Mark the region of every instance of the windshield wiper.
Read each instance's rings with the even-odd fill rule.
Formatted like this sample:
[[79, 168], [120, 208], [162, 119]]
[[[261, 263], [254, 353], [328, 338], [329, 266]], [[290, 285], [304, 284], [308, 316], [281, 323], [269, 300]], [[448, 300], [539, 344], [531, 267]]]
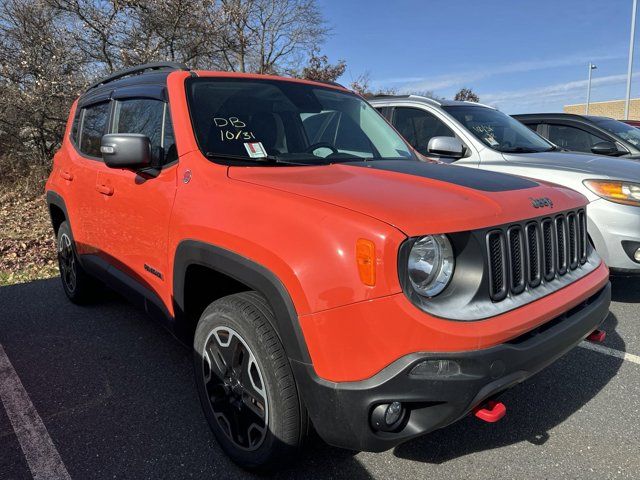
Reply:
[[538, 150], [529, 148], [519, 147], [515, 147], [511, 148], [505, 148], [500, 150], [501, 152], [506, 153], [539, 153], [542, 151]]
[[295, 162], [284, 160], [276, 156], [270, 155], [263, 157], [257, 158], [253, 158], [246, 156], [230, 154], [211, 152], [206, 152], [204, 155], [208, 158], [216, 159], [215, 158], [226, 160], [231, 160], [246, 161], [258, 163], [275, 163], [292, 165], [305, 166], [309, 166], [309, 163]]

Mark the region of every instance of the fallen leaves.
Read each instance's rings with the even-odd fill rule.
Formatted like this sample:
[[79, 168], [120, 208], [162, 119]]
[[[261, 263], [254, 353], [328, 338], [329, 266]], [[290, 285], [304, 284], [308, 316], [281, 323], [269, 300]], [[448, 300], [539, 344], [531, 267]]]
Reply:
[[36, 279], [49, 278], [58, 274], [54, 234], [51, 225], [44, 195], [34, 197], [8, 189], [3, 189], [0, 193], [0, 286], [31, 281]]

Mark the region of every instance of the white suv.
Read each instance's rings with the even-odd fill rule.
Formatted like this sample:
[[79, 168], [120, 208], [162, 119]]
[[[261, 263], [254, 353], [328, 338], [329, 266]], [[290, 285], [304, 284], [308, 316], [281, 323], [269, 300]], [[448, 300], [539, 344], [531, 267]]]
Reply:
[[465, 166], [509, 173], [555, 183], [579, 191], [589, 199], [588, 215], [590, 236], [600, 254], [614, 272], [626, 274], [640, 273], [640, 162], [588, 154], [564, 152], [513, 118], [491, 107], [477, 103], [439, 100], [413, 95], [376, 97], [370, 101], [421, 154]]

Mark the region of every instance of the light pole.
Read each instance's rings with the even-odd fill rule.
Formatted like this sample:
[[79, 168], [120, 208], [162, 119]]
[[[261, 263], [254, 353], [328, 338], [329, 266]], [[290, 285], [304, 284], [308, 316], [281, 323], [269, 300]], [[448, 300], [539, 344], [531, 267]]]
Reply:
[[631, 92], [631, 85], [633, 64], [634, 44], [635, 30], [636, 18], [637, 4], [637, 0], [633, 0], [630, 41], [629, 48], [628, 66], [627, 83], [626, 89], [625, 108], [624, 116], [625, 120], [628, 120], [629, 116], [630, 96]]
[[589, 109], [590, 99], [591, 89], [592, 71], [598, 67], [590, 62], [589, 64], [588, 73], [588, 82], [587, 95], [587, 99], [585, 113], [587, 116], [589, 113]]

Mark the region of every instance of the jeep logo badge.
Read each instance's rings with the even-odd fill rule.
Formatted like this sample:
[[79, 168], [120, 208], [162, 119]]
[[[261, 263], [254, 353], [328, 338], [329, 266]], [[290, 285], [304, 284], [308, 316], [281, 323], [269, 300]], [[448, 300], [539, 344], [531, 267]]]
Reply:
[[541, 208], [546, 207], [553, 208], [553, 204], [552, 200], [547, 197], [543, 197], [539, 198], [530, 198], [533, 207], [536, 208]]

